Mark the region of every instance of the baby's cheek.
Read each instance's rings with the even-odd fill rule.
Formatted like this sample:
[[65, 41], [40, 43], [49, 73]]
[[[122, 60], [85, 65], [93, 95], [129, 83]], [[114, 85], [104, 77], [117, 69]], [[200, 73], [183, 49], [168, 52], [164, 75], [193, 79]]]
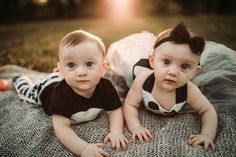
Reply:
[[92, 78], [94, 81], [99, 82], [99, 81], [102, 76], [101, 72], [96, 72], [96, 74], [94, 74]]

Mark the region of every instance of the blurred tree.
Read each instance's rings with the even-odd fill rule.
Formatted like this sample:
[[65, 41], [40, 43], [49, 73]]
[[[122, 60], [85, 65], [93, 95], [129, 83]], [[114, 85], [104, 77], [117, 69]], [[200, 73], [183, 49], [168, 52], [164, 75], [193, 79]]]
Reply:
[[[106, 16], [106, 5], [102, 4], [108, 2], [108, 0], [45, 0], [42, 6], [42, 1], [38, 0], [0, 0], [0, 22], [7, 21], [12, 21], [26, 19], [28, 20], [42, 18], [47, 18], [82, 17], [95, 17]], [[148, 0], [150, 1], [142, 0], [136, 0], [136, 7], [143, 11], [144, 9], [147, 14], [152, 14], [156, 15], [163, 14], [175, 14], [182, 13], [186, 14], [205, 13], [223, 13], [227, 14], [236, 13], [236, 0], [197, 0], [199, 1], [191, 0]], [[109, 0], [109, 3], [114, 3], [115, 1]], [[139, 12], [140, 15], [143, 14]]]
[[234, 0], [216, 0], [218, 1], [212, 0], [205, 0], [203, 5], [205, 6], [204, 11], [204, 12], [209, 13], [221, 13], [225, 14], [230, 13], [235, 13], [236, 11], [236, 1]]
[[189, 15], [199, 13], [218, 13], [223, 14], [221, 13], [228, 14], [235, 13], [236, 11], [236, 1], [234, 0], [197, 0], [199, 1], [191, 0], [151, 0], [147, 1], [143, 0], [142, 1], [144, 8], [148, 14], [157, 14], [155, 15], [164, 14], [177, 14], [175, 13], [182, 14], [187, 14]]
[[198, 5], [199, 1], [191, 0], [176, 0], [177, 4], [178, 2], [182, 8], [182, 13], [187, 14], [195, 14], [198, 7]]
[[2, 22], [2, 20], [4, 21], [10, 19], [16, 19], [17, 17], [22, 15], [21, 11], [22, 6], [21, 6], [23, 2], [20, 2], [20, 0], [9, 0], [5, 1], [4, 0], [0, 1], [0, 17]]
[[48, 0], [48, 5], [51, 10], [53, 17], [61, 18], [62, 17], [71, 17], [76, 16], [75, 11], [76, 13], [77, 6], [76, 2], [78, 1], [74, 0]]
[[104, 10], [100, 10], [100, 5], [98, 5], [102, 3], [100, 1], [102, 0], [80, 0], [80, 2], [76, 5], [78, 5], [77, 8], [78, 6], [77, 11], [77, 15], [81, 17], [101, 16], [102, 15], [102, 11]]
[[152, 0], [148, 2], [148, 3], [152, 4], [150, 5], [152, 8], [151, 10], [150, 13], [159, 14], [164, 14], [168, 13], [168, 8], [170, 0]]
[[63, 6], [61, 2], [60, 4], [60, 0], [48, 0], [48, 6], [51, 10], [54, 16], [57, 17], [61, 17], [64, 13]]

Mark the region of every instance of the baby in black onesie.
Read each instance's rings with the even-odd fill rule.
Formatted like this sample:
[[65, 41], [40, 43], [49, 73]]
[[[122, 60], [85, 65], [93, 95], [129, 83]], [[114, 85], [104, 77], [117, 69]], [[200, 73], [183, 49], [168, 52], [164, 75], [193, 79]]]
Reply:
[[[78, 30], [68, 34], [62, 38], [59, 44], [59, 52], [58, 73], [52, 73], [39, 81], [34, 85], [31, 84], [29, 79], [25, 76], [20, 76], [13, 79], [12, 84], [20, 98], [28, 103], [41, 105], [47, 114], [52, 116], [52, 121], [55, 134], [64, 146], [76, 155], [85, 156], [94, 156], [99, 155], [106, 156], [110, 156], [110, 154], [106, 152], [101, 147], [110, 140], [113, 148], [119, 149], [122, 147], [126, 149], [128, 141], [123, 134], [123, 128], [124, 122], [121, 102], [115, 89], [109, 80], [101, 77], [105, 74], [107, 63], [105, 60], [105, 46], [101, 39], [85, 31]], [[71, 124], [93, 120], [103, 109], [107, 111], [109, 115], [109, 125], [110, 133], [105, 138], [103, 143], [89, 144], [78, 136], [71, 128]], [[11, 83], [8, 83], [7, 87], [11, 88]]]

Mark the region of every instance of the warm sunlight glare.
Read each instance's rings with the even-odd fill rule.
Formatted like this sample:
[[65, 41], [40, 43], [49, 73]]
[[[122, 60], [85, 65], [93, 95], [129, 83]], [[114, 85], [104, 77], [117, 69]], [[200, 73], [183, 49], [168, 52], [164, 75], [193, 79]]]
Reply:
[[39, 4], [45, 4], [49, 1], [47, 0], [33, 0], [34, 3]]
[[107, 16], [112, 18], [121, 19], [128, 19], [132, 17], [133, 15], [134, 17], [135, 11], [135, 2], [138, 0], [105, 0], [107, 11], [106, 9], [107, 13]]

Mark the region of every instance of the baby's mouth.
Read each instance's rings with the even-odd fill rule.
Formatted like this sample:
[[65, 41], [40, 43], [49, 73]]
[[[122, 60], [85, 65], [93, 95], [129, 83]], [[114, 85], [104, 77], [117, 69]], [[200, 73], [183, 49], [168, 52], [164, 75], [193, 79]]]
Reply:
[[75, 81], [81, 83], [89, 81], [87, 80], [77, 80], [79, 81]]
[[164, 79], [164, 82], [171, 83], [176, 83], [176, 81], [174, 80], [168, 79]]

